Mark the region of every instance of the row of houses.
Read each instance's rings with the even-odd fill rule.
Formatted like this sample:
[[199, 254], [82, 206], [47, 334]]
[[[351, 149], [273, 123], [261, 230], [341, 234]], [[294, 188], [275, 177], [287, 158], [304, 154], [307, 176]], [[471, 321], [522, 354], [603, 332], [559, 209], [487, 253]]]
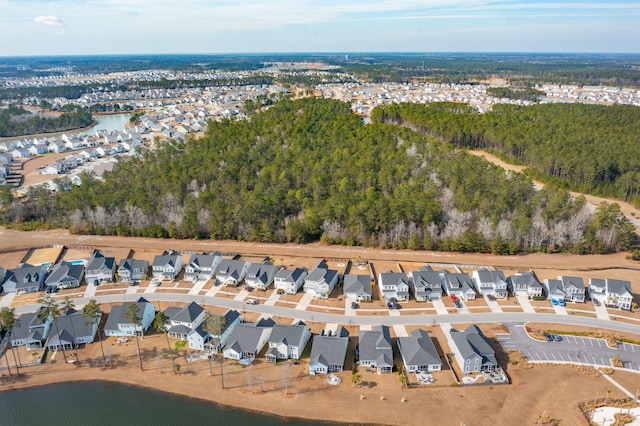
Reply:
[[[205, 309], [195, 301], [181, 307], [170, 306], [163, 311], [166, 318], [165, 328], [171, 338], [187, 341], [190, 348], [210, 355], [221, 351], [225, 358], [235, 360], [244, 365], [250, 364], [263, 352], [267, 362], [275, 363], [280, 360], [292, 359], [299, 360], [311, 340], [312, 342], [309, 364], [309, 374], [325, 374], [343, 371], [349, 343], [349, 333], [343, 326], [334, 331], [329, 330], [315, 336], [302, 321], [290, 325], [276, 324], [272, 319], [262, 319], [254, 323], [244, 323], [240, 314], [234, 310], [227, 310], [217, 332], [204, 329], [206, 313]], [[11, 342], [14, 347], [25, 346], [27, 350], [47, 348], [52, 351], [72, 349], [94, 341], [100, 321], [93, 323], [87, 321], [80, 311], [71, 311], [53, 320], [51, 316], [43, 316], [38, 309], [35, 313], [22, 314], [11, 332]], [[491, 371], [498, 368], [494, 353], [478, 326], [471, 326], [462, 331], [452, 330], [451, 335], [455, 357], [464, 373]], [[143, 298], [133, 302], [127, 302], [112, 307], [103, 329], [104, 336], [130, 336], [143, 335], [151, 326], [156, 316], [154, 305]], [[391, 373], [394, 367], [394, 357], [392, 341], [388, 326], [377, 326], [370, 330], [360, 330], [355, 354], [360, 366], [382, 373]], [[439, 371], [442, 367], [441, 357], [427, 331], [417, 328], [410, 336], [397, 338], [397, 347], [407, 372], [422, 372]], [[135, 304], [139, 322], [135, 324], [127, 314], [131, 306]]]
[[[86, 283], [95, 285], [116, 280], [130, 282], [147, 278], [150, 270], [155, 280], [175, 280], [184, 269], [183, 279], [188, 282], [205, 281], [215, 279], [218, 284], [236, 286], [242, 283], [251, 288], [265, 290], [273, 285], [279, 293], [294, 294], [301, 290], [318, 298], [328, 298], [341, 278], [345, 296], [361, 302], [373, 300], [371, 275], [345, 274], [341, 277], [337, 270], [331, 269], [323, 259], [309, 271], [303, 267], [285, 269], [266, 260], [262, 262], [251, 262], [239, 259], [226, 259], [218, 252], [192, 254], [187, 264], [183, 266], [183, 258], [179, 253], [171, 251], [155, 256], [151, 265], [145, 260], [128, 258], [122, 259], [117, 267], [114, 258], [106, 257], [96, 251], [87, 262], [58, 262], [48, 271], [48, 265], [22, 264], [8, 271], [0, 270], [4, 292], [28, 293], [40, 291], [43, 285], [50, 291], [66, 288], [80, 287], [83, 277]], [[553, 301], [584, 302], [587, 292], [582, 277], [560, 276], [555, 279], [545, 279], [541, 284], [533, 272], [522, 272], [506, 277], [502, 271], [483, 269], [473, 271], [472, 275], [463, 272], [435, 271], [428, 264], [416, 271], [404, 272], [383, 272], [378, 274], [380, 297], [386, 301], [407, 301], [412, 293], [416, 301], [428, 301], [441, 298], [444, 294], [464, 300], [474, 300], [477, 294], [505, 299], [509, 293], [516, 296], [543, 297]], [[633, 299], [630, 282], [621, 280], [590, 278], [588, 290], [591, 299], [596, 299], [608, 306], [631, 310]]]
[[[407, 301], [411, 292], [417, 301], [427, 301], [441, 298], [444, 294], [464, 300], [474, 300], [477, 294], [499, 298], [506, 298], [510, 293], [516, 296], [526, 296], [530, 298], [545, 297], [550, 300], [572, 302], [584, 302], [587, 291], [582, 277], [566, 276], [559, 276], [555, 279], [545, 279], [541, 284], [533, 272], [522, 272], [506, 277], [502, 271], [482, 269], [473, 271], [471, 276], [462, 272], [453, 273], [446, 270], [436, 271], [427, 265], [418, 270], [407, 273], [389, 271], [378, 275], [381, 298], [385, 300]], [[630, 282], [622, 280], [589, 278], [588, 293], [592, 299], [597, 299], [607, 306], [630, 310], [633, 300]], [[369, 297], [365, 290], [363, 295], [358, 295], [359, 300], [365, 300]], [[347, 284], [347, 278], [345, 274], [345, 295]]]

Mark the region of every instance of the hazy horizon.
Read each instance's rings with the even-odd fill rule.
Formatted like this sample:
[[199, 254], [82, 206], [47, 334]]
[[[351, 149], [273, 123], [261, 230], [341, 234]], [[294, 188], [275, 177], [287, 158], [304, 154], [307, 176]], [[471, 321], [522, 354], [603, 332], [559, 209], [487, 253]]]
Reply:
[[520, 0], [395, 0], [329, 0], [320, 2], [316, 0], [221, 0], [215, 1], [195, 0], [0, 0], [0, 37], [7, 41], [0, 46], [1, 57], [30, 56], [140, 55], [169, 54], [235, 54], [370, 53], [418, 52], [441, 53], [595, 53], [613, 54], [639, 53], [640, 25], [640, 0], [619, 0], [610, 3], [599, 0], [565, 2]]

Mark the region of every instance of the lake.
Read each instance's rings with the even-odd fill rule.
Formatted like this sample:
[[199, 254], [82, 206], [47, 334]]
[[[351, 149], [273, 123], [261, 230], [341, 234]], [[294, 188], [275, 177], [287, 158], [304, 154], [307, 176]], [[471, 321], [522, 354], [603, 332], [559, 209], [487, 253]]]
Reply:
[[94, 426], [109, 425], [201, 425], [208, 424], [238, 426], [248, 425], [257, 426], [274, 426], [284, 424], [295, 426], [308, 426], [327, 423], [288, 419], [219, 406], [212, 403], [143, 388], [108, 382], [95, 381], [91, 382], [70, 382], [25, 389], [0, 392], [0, 424], [16, 426], [41, 424], [49, 426], [90, 425]]
[[94, 115], [94, 119], [98, 122], [98, 124], [85, 132], [83, 133], [90, 134], [94, 134], [96, 130], [100, 130], [104, 129], [108, 131], [123, 131], [126, 125], [129, 121], [131, 117], [131, 113], [126, 113], [124, 114], [98, 115]]

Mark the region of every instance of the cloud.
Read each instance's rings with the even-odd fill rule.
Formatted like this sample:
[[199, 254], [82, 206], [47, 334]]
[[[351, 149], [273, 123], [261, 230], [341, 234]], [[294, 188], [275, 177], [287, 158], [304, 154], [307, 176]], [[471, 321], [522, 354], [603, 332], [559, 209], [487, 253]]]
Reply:
[[34, 23], [41, 25], [47, 26], [58, 27], [64, 26], [64, 24], [58, 17], [54, 16], [35, 16], [34, 19]]

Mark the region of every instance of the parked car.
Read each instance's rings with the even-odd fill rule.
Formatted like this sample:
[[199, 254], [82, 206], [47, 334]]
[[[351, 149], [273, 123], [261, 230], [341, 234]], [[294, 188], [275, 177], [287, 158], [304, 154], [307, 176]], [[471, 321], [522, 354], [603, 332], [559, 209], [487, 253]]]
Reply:
[[595, 306], [600, 306], [600, 303], [598, 299], [593, 299], [593, 302]]
[[246, 303], [250, 305], [256, 305], [259, 303], [254, 299], [248, 299]]
[[563, 337], [558, 334], [554, 334], [553, 337], [555, 341], [559, 341], [557, 342], [564, 340], [561, 338]]
[[98, 281], [97, 279], [93, 281], [93, 285], [95, 286], [99, 286], [100, 283], [99, 280]]
[[359, 307], [357, 303], [356, 302], [352, 302], [351, 305], [351, 309], [357, 309]]
[[554, 299], [551, 299], [551, 302], [553, 306], [558, 306], [558, 300]]
[[559, 305], [559, 306], [564, 307], [566, 306], [566, 304], [564, 300], [560, 300], [558, 301]]
[[544, 334], [547, 341], [550, 342], [554, 341], [554, 337], [549, 333], [547, 332]]
[[388, 303], [387, 301], [387, 308], [390, 309], [394, 309], [394, 303], [389, 301]]

